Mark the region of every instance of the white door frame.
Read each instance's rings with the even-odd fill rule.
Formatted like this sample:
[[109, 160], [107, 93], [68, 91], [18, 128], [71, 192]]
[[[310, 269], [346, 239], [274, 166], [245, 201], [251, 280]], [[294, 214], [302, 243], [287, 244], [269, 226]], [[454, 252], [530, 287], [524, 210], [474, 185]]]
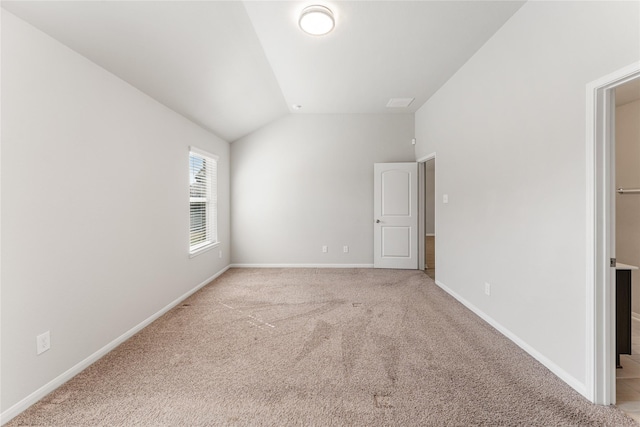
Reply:
[[609, 261], [615, 254], [615, 235], [611, 233], [616, 221], [611, 215], [615, 208], [615, 150], [615, 88], [629, 81], [640, 77], [640, 61], [587, 84], [586, 170], [587, 234], [586, 244], [587, 288], [587, 371], [586, 375], [588, 396], [594, 403], [606, 405], [615, 403], [616, 396], [615, 379], [615, 270], [609, 267]]
[[[426, 194], [425, 181], [425, 163], [430, 160], [435, 160], [436, 156], [436, 152], [434, 152], [415, 160], [418, 164], [418, 169], [419, 173], [418, 177], [419, 181], [418, 189], [419, 193], [419, 203], [418, 201], [419, 213], [418, 218], [419, 224], [417, 228], [418, 230], [418, 239], [419, 247], [418, 251], [419, 263], [419, 270], [425, 270], [425, 255], [426, 251], [425, 244], [425, 219], [426, 213], [425, 198]], [[437, 211], [434, 216], [435, 227], [437, 228]], [[433, 181], [437, 181], [436, 176]], [[432, 266], [428, 268], [436, 268]], [[436, 175], [437, 173], [437, 167], [436, 169]]]

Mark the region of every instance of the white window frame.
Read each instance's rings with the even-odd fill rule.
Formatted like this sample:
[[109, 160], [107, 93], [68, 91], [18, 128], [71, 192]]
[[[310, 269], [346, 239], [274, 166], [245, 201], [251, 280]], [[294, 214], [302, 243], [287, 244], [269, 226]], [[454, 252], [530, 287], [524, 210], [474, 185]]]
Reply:
[[[219, 246], [219, 242], [217, 229], [217, 213], [218, 209], [217, 196], [217, 184], [218, 156], [196, 147], [189, 146], [189, 231], [188, 235], [189, 243], [189, 257], [191, 258]], [[202, 158], [215, 165], [215, 170], [206, 172], [211, 174], [208, 178], [207, 195], [203, 198], [191, 197], [191, 187], [192, 181], [191, 161], [192, 155]], [[191, 236], [192, 232], [191, 223], [191, 204], [195, 202], [206, 203], [205, 212], [206, 210], [207, 227], [206, 225], [207, 235], [205, 241], [191, 245]]]

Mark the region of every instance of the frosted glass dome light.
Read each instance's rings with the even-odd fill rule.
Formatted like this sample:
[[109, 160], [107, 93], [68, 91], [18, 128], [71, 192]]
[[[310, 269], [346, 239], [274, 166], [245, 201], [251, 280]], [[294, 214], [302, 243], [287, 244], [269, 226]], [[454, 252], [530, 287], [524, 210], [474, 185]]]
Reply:
[[327, 34], [332, 31], [335, 25], [334, 17], [332, 11], [326, 7], [318, 5], [311, 5], [302, 10], [299, 21], [300, 28], [305, 32], [309, 34], [318, 36]]

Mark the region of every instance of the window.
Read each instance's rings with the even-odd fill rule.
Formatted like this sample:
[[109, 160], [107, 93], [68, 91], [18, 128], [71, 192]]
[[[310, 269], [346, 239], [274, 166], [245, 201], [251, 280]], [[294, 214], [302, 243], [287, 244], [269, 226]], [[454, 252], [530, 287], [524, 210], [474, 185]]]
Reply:
[[190, 213], [190, 231], [189, 235], [190, 245], [190, 255], [195, 255], [213, 247], [218, 243], [217, 234], [217, 163], [218, 157], [194, 147], [190, 147], [189, 160]]

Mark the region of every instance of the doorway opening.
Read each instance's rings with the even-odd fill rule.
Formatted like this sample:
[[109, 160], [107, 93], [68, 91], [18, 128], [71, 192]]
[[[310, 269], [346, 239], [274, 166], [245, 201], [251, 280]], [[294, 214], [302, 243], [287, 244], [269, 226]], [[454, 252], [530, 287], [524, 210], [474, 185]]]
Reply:
[[436, 281], [436, 222], [435, 195], [436, 165], [435, 152], [418, 160], [419, 170], [419, 217], [418, 238], [420, 250], [419, 255], [420, 259], [419, 268], [425, 272], [432, 280]]
[[616, 356], [618, 367], [616, 371], [616, 404], [636, 421], [640, 421], [640, 288], [640, 275], [638, 271], [640, 262], [640, 77], [615, 87], [614, 153], [615, 193], [614, 198], [615, 226], [616, 290]]
[[587, 243], [587, 340], [587, 348], [593, 350], [587, 353], [587, 384], [591, 399], [595, 403], [607, 405], [616, 403], [616, 205], [616, 121], [616, 90], [633, 81], [640, 79], [640, 61], [595, 81], [587, 85]]

